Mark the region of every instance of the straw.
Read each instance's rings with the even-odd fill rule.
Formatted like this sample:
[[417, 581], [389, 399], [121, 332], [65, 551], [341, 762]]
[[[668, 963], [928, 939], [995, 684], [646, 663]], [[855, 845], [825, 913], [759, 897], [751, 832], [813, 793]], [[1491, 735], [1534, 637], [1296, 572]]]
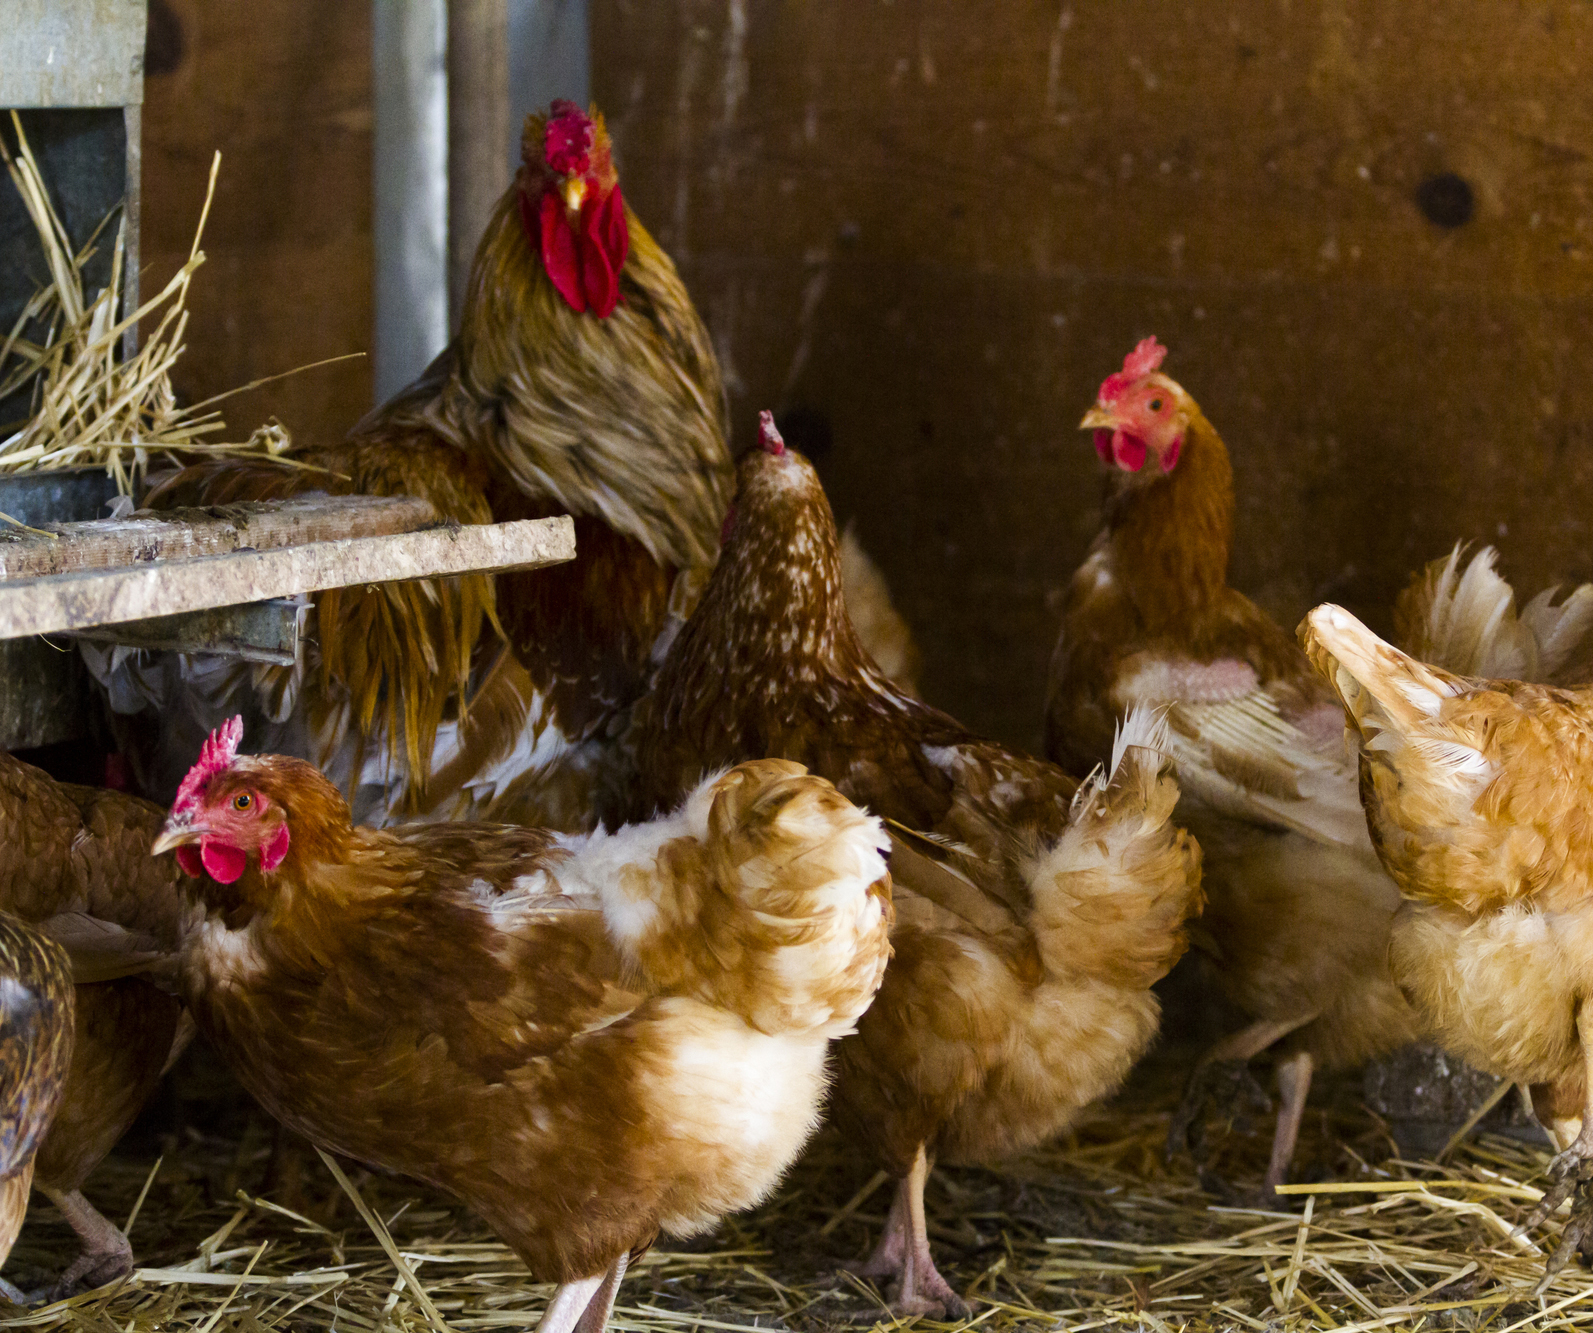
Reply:
[[[1320, 1076], [1301, 1136], [1294, 1186], [1260, 1204], [1270, 1125], [1216, 1140], [1206, 1169], [1232, 1193], [1208, 1194], [1187, 1159], [1165, 1164], [1161, 1149], [1184, 1069], [1171, 1061], [1142, 1070], [1116, 1102], [1088, 1113], [1060, 1143], [992, 1168], [937, 1167], [925, 1198], [936, 1260], [948, 1280], [976, 1303], [971, 1323], [892, 1319], [876, 1287], [841, 1274], [839, 1263], [863, 1258], [878, 1239], [891, 1198], [873, 1160], [833, 1129], [822, 1132], [768, 1203], [690, 1244], [662, 1239], [627, 1275], [611, 1325], [616, 1333], [830, 1333], [866, 1327], [1045, 1333], [1061, 1329], [1375, 1333], [1382, 1329], [1593, 1330], [1593, 1279], [1574, 1263], [1552, 1278], [1541, 1300], [1531, 1295], [1563, 1230], [1565, 1213], [1549, 1218], [1518, 1247], [1504, 1235], [1533, 1209], [1550, 1149], [1484, 1131], [1460, 1143], [1446, 1163], [1396, 1157], [1383, 1124], [1360, 1106], [1358, 1079]], [[173, 1333], [336, 1329], [414, 1333], [531, 1328], [551, 1294], [468, 1208], [410, 1181], [311, 1166], [296, 1198], [263, 1199], [273, 1137], [261, 1114], [240, 1101], [237, 1111], [192, 1117], [208, 1129], [168, 1140], [163, 1161], [115, 1153], [87, 1182], [85, 1194], [110, 1217], [126, 1217], [143, 1194], [131, 1237], [140, 1266], [123, 1285], [0, 1320], [0, 1326]], [[31, 1212], [7, 1275], [58, 1273], [77, 1251], [77, 1240], [46, 1206]]]
[[[304, 467], [285, 453], [291, 443], [286, 429], [275, 422], [256, 430], [243, 442], [225, 442], [226, 423], [214, 404], [282, 377], [267, 376], [183, 409], [177, 405], [170, 374], [185, 351], [190, 283], [206, 257], [199, 245], [214, 197], [221, 155], [213, 156], [204, 201], [188, 259], [157, 293], [134, 311], [118, 314], [126, 254], [126, 218], [115, 226], [109, 282], [92, 296], [86, 291], [84, 271], [111, 219], [107, 218], [83, 248], [75, 252], [51, 202], [19, 116], [10, 113], [18, 148], [14, 156], [0, 139], [0, 156], [37, 232], [51, 280], [29, 302], [0, 347], [0, 399], [28, 388], [31, 407], [27, 421], [0, 427], [0, 474], [93, 465], [104, 467], [122, 494], [132, 494], [136, 482], [157, 458], [177, 463], [215, 456], [249, 456]], [[132, 359], [120, 360], [123, 332], [152, 320], [154, 327]], [[340, 357], [314, 363], [317, 367], [348, 358]]]

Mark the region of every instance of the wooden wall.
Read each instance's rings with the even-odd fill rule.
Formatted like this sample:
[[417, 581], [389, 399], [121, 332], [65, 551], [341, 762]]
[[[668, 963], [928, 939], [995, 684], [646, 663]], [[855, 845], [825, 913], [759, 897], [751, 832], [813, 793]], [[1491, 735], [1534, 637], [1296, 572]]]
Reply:
[[[368, 3], [309, 0], [152, 0], [144, 114], [143, 228], [146, 294], [157, 290], [188, 257], [213, 151], [223, 151], [220, 179], [202, 247], [208, 257], [190, 288], [187, 350], [173, 380], [190, 401], [317, 360], [370, 348], [372, 287], [370, 10]], [[367, 359], [298, 374], [224, 404], [235, 439], [275, 414], [303, 441], [322, 431], [339, 435], [371, 405], [371, 372]]]
[[1388, 606], [1412, 568], [1462, 538], [1497, 542], [1519, 587], [1593, 574], [1593, 196], [1592, 6], [1570, 0], [1237, 0], [1223, 5], [1158, 0], [593, 0], [593, 89], [616, 135], [626, 196], [678, 261], [721, 347], [743, 443], [760, 407], [806, 406], [829, 420], [835, 443], [823, 467], [840, 515], [854, 515], [923, 644], [927, 695], [1001, 737], [1037, 744], [1044, 674], [1055, 631], [1047, 597], [1064, 584], [1097, 527], [1098, 461], [1075, 423], [1136, 338], [1154, 331], [1172, 348], [1166, 369], [1199, 399], [1233, 450], [1240, 501], [1232, 579], [1290, 626], [1316, 599], [1337, 598], [1386, 627]]

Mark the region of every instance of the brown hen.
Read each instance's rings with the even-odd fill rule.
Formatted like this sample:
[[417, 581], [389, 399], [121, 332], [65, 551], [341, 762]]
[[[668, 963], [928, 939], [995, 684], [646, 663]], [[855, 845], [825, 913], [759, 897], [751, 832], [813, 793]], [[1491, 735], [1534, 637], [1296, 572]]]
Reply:
[[1527, 1226], [1551, 1214], [1574, 1191], [1580, 1195], [1544, 1281], [1593, 1236], [1593, 1021], [1586, 1000], [1593, 962], [1593, 690], [1470, 678], [1425, 665], [1385, 643], [1347, 612], [1328, 604], [1314, 609], [1301, 629], [1307, 653], [1341, 699], [1360, 747], [1360, 792], [1373, 843], [1405, 899], [1394, 920], [1388, 961], [1394, 978], [1440, 1044], [1483, 1069], [1531, 1086], [1535, 1108], [1562, 1150], [1549, 1169], [1555, 1182]]
[[[1112, 467], [1104, 530], [1070, 584], [1051, 672], [1046, 745], [1053, 758], [1080, 765], [1107, 753], [1113, 719], [1137, 705], [1166, 709], [1182, 796], [1178, 813], [1204, 851], [1208, 906], [1194, 937], [1227, 997], [1253, 1021], [1203, 1054], [1169, 1136], [1170, 1148], [1192, 1136], [1206, 1101], [1231, 1102], [1231, 1090], [1249, 1085], [1248, 1060], [1271, 1048], [1283, 1097], [1263, 1188], [1268, 1197], [1288, 1173], [1314, 1069], [1351, 1066], [1416, 1038], [1420, 1026], [1387, 971], [1388, 931], [1399, 898], [1368, 841], [1337, 703], [1290, 635], [1227, 582], [1235, 501], [1226, 445], [1190, 394], [1159, 369], [1166, 349], [1146, 338], [1105, 383], [1081, 426], [1094, 431], [1097, 451]], [[1554, 607], [1542, 596], [1517, 616], [1512, 590], [1493, 571], [1493, 551], [1481, 551], [1461, 573], [1459, 549], [1415, 579], [1398, 608], [1403, 630], [1424, 652], [1466, 670], [1488, 659], [1547, 674], [1581, 646], [1593, 621], [1593, 587]]]
[[559, 836], [543, 830], [455, 822], [375, 830], [352, 827], [346, 802], [320, 773], [296, 758], [236, 756], [239, 725], [212, 739], [182, 789], [158, 848], [176, 847], [206, 916], [184, 941], [181, 985], [202, 1028], [257, 1098], [287, 1125], [325, 1148], [448, 1190], [477, 1210], [541, 1279], [561, 1283], [540, 1326], [547, 1333], [601, 1331], [628, 1261], [661, 1231], [690, 1236], [767, 1194], [817, 1122], [829, 1039], [851, 1030], [884, 974], [890, 906], [883, 831], [821, 779], [777, 760], [747, 764], [701, 782], [674, 814], [610, 834]]
[[1055, 766], [984, 740], [890, 684], [861, 649], [846, 611], [834, 519], [811, 465], [784, 446], [766, 412], [760, 449], [743, 457], [724, 550], [697, 611], [676, 640], [638, 714], [637, 745], [643, 803], [666, 808], [708, 768], [757, 754], [792, 759], [831, 779], [843, 793], [894, 822], [895, 955], [879, 997], [842, 1048], [836, 1110], [898, 1180], [889, 1223], [865, 1274], [895, 1279], [893, 1301], [900, 1311], [966, 1311], [966, 1305], [934, 1267], [926, 1232], [922, 1192], [935, 1159], [989, 1162], [1060, 1131], [1085, 1104], [1115, 1089], [1156, 1031], [1159, 1010], [1150, 989], [1185, 949], [1184, 920], [1199, 908], [1199, 849], [1168, 822], [1177, 794], [1157, 751], [1158, 731], [1147, 715], [1130, 720], [1109, 771], [1081, 784]]
[[0, 757], [0, 908], [39, 926], [70, 949], [76, 974], [75, 1045], [61, 1105], [38, 1149], [33, 1184], [61, 1211], [83, 1242], [83, 1250], [50, 1290], [53, 1297], [108, 1281], [132, 1269], [133, 1254], [125, 1236], [92, 1206], [81, 1191], [90, 1174], [131, 1125], [166, 1068], [191, 1038], [193, 1030], [176, 999], [137, 973], [175, 947], [186, 909], [173, 866], [150, 861], [149, 850], [161, 828], [163, 812], [149, 803], [121, 793], [62, 783], [6, 754]]
[[[70, 962], [64, 950], [32, 927], [8, 913], [0, 912], [0, 1265], [7, 1259], [26, 1215], [39, 1147], [60, 1107], [72, 1056], [74, 1035], [74, 993]], [[10, 1283], [0, 1278], [0, 1294], [15, 1304], [24, 1304], [27, 1298]]]

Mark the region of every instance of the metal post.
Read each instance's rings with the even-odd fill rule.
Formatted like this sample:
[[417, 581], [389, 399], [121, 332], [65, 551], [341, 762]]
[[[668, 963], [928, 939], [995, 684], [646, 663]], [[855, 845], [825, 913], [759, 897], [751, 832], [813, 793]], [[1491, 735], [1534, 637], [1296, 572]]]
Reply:
[[451, 322], [457, 324], [475, 250], [499, 197], [508, 183], [503, 149], [509, 138], [508, 0], [448, 0], [448, 27], [449, 279]]
[[447, 343], [449, 332], [447, 268], [448, 159], [445, 0], [373, 0], [375, 286], [373, 348], [375, 392], [380, 402], [408, 384]]

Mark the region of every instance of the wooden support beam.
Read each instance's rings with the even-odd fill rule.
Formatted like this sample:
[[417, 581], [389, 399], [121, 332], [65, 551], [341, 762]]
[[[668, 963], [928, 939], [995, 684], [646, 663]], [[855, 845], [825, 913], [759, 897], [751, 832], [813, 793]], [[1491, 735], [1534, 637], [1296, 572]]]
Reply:
[[414, 531], [440, 521], [431, 503], [415, 497], [322, 497], [153, 512], [140, 511], [124, 518], [40, 525], [54, 537], [12, 528], [0, 529], [0, 581], [148, 563], [152, 561], [218, 555], [241, 550], [266, 550], [300, 544]]
[[0, 582], [0, 639], [73, 631], [100, 625], [177, 614], [345, 586], [541, 567], [575, 558], [573, 520], [562, 516], [500, 524], [452, 526], [398, 534], [359, 537], [265, 550], [236, 550], [227, 554]]
[[74, 637], [142, 649], [227, 655], [262, 664], [293, 665], [297, 659], [300, 632], [310, 608], [305, 602], [292, 599], [274, 599], [265, 601], [92, 627], [74, 632]]

